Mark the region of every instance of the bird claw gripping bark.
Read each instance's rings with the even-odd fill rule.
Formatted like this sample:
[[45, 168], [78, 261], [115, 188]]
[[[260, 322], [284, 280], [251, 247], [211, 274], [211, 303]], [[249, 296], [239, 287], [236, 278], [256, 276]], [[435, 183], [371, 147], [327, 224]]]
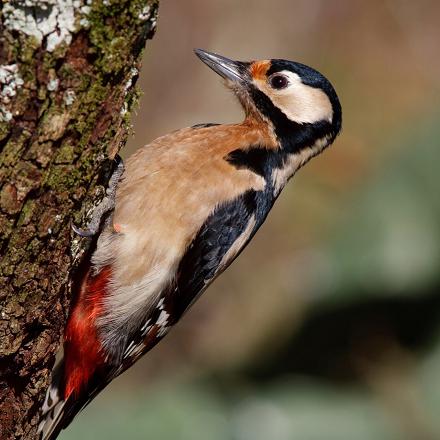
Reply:
[[100, 229], [101, 224], [105, 214], [114, 209], [115, 203], [116, 189], [124, 171], [124, 165], [123, 161], [119, 155], [116, 155], [115, 159], [116, 165], [109, 182], [108, 186], [106, 190], [106, 194], [102, 201], [96, 207], [93, 212], [91, 221], [90, 221], [86, 229], [82, 229], [73, 224], [71, 226], [74, 232], [81, 237], [93, 237]]

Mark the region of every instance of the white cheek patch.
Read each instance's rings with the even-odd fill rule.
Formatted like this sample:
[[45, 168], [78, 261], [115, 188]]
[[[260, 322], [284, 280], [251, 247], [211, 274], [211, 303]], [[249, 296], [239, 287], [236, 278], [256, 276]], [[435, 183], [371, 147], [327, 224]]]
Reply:
[[314, 123], [323, 120], [331, 122], [333, 117], [333, 110], [332, 105], [326, 93], [319, 89], [303, 84], [299, 76], [292, 72], [285, 70], [279, 73], [289, 78], [289, 84], [286, 88], [278, 90], [274, 89], [265, 80], [254, 80], [255, 86], [271, 99], [272, 103], [278, 108], [292, 121], [299, 123]]

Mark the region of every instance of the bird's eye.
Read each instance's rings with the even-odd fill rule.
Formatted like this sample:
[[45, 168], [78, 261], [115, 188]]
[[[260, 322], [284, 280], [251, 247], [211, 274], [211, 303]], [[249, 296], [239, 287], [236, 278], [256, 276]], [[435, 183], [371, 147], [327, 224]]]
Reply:
[[289, 83], [288, 79], [285, 76], [281, 75], [275, 75], [271, 77], [269, 81], [271, 86], [275, 89], [282, 89], [287, 87]]

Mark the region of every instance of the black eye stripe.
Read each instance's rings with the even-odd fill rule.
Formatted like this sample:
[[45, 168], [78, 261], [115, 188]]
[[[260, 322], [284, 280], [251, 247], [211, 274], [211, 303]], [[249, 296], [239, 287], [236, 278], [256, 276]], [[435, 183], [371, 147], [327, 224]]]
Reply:
[[273, 89], [282, 89], [287, 87], [289, 83], [288, 79], [283, 75], [277, 74], [275, 74], [269, 78], [269, 82]]

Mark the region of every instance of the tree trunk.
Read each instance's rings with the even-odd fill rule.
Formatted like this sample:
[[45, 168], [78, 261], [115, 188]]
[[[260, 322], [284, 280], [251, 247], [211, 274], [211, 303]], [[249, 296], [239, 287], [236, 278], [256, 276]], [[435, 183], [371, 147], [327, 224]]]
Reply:
[[111, 161], [128, 136], [130, 110], [137, 97], [135, 83], [145, 42], [154, 34], [158, 1], [151, 0], [3, 0], [0, 13], [0, 284], [0, 439], [35, 439], [40, 409], [68, 314], [72, 287], [72, 274], [85, 255], [86, 239], [80, 240], [71, 232], [71, 222], [84, 225], [90, 212], [103, 196]]

